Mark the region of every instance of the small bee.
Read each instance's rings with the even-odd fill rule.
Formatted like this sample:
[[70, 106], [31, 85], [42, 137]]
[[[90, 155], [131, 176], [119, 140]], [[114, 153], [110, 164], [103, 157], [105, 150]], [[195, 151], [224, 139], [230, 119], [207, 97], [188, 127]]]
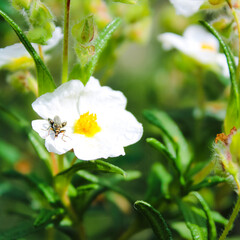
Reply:
[[52, 130], [55, 134], [55, 138], [59, 136], [58, 135], [61, 133], [63, 133], [67, 130], [61, 130], [61, 128], [65, 127], [67, 123], [68, 122], [62, 122], [61, 124], [61, 120], [59, 116], [55, 116], [53, 120], [49, 118], [48, 119], [48, 120], [50, 124], [50, 130]]

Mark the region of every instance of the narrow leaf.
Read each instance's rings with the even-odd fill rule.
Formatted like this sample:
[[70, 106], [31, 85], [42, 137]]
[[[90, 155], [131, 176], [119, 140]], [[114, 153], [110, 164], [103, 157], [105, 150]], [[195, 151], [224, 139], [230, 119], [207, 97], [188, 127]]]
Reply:
[[190, 202], [182, 200], [178, 200], [177, 202], [181, 212], [182, 212], [184, 218], [187, 226], [189, 229], [191, 233], [193, 240], [204, 240], [209, 239], [208, 236], [208, 225], [207, 218], [205, 213], [202, 209], [198, 207], [194, 204]]
[[111, 37], [116, 29], [120, 24], [121, 23], [121, 19], [120, 18], [116, 18], [105, 27], [94, 42], [95, 49], [95, 53], [91, 59], [89, 61], [85, 68], [85, 74], [86, 72], [85, 79], [82, 81], [86, 84], [90, 77], [93, 73], [99, 58], [102, 52], [106, 46], [108, 41]]
[[193, 192], [190, 194], [192, 194], [197, 198], [201, 205], [203, 210], [204, 210], [205, 213], [207, 218], [208, 228], [208, 239], [211, 240], [215, 240], [217, 237], [216, 227], [210, 211], [210, 209], [205, 201], [201, 195], [197, 192]]
[[82, 161], [74, 165], [70, 168], [58, 174], [56, 177], [61, 176], [72, 177], [77, 171], [82, 170], [97, 171], [101, 171], [111, 173], [115, 173], [120, 174], [124, 176], [127, 174], [120, 168], [107, 162], [99, 160], [93, 160], [91, 161]]
[[[175, 149], [176, 163], [176, 165], [181, 172], [184, 173], [189, 165], [192, 159], [192, 155], [190, 151], [187, 143], [181, 131], [174, 121], [168, 116], [165, 112], [157, 110], [145, 110], [143, 113], [145, 118], [151, 123], [156, 126], [162, 131], [162, 135], [170, 140], [172, 144], [173, 149]], [[171, 151], [172, 155], [174, 154]]]
[[47, 68], [29, 41], [26, 36], [18, 25], [6, 14], [2, 11], [0, 9], [0, 14], [10, 25], [16, 33], [26, 49], [27, 50], [34, 60], [36, 66], [37, 72], [38, 87], [39, 95], [41, 95], [47, 92], [49, 92], [53, 91], [56, 87], [51, 75], [48, 70]]
[[40, 213], [36, 219], [35, 218], [34, 225], [36, 227], [38, 227], [42, 225], [46, 225], [51, 222], [51, 221], [55, 219], [60, 215], [64, 213], [64, 210], [61, 208], [56, 208], [58, 209], [51, 210], [45, 209], [41, 209]]
[[190, 191], [196, 191], [201, 189], [201, 188], [214, 186], [218, 184], [223, 182], [227, 182], [227, 178], [222, 177], [218, 176], [212, 176], [205, 178], [203, 181], [197, 184], [192, 186], [190, 189]]
[[226, 43], [224, 41], [221, 36], [215, 29], [215, 28], [205, 21], [200, 21], [201, 24], [217, 38], [221, 46], [226, 57], [230, 74], [231, 84], [231, 90], [230, 97], [227, 109], [227, 112], [224, 123], [225, 131], [227, 133], [229, 133], [233, 126], [239, 128], [240, 124], [239, 122], [240, 114], [240, 113], [239, 91], [237, 82], [238, 82], [236, 71], [236, 66], [234, 57], [230, 49]]
[[160, 213], [148, 203], [143, 201], [136, 201], [134, 205], [135, 208], [146, 217], [150, 224], [155, 234], [158, 238], [159, 239], [166, 240], [170, 240], [174, 239], [172, 237], [171, 231], [170, 231], [166, 222]]

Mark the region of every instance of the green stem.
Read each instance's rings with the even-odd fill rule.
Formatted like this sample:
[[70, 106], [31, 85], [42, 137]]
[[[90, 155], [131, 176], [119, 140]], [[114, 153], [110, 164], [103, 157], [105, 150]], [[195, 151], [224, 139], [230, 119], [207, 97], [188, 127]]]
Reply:
[[240, 209], [240, 196], [238, 193], [238, 199], [236, 204], [234, 208], [231, 216], [230, 217], [229, 221], [224, 230], [222, 234], [219, 239], [219, 240], [223, 240], [227, 238], [226, 237], [228, 233], [231, 229], [236, 218]]
[[70, 0], [65, 0], [65, 4], [64, 21], [64, 32], [63, 49], [63, 57], [62, 74], [62, 83], [64, 83], [68, 81], [68, 48], [69, 30], [69, 20], [70, 4]]
[[59, 155], [58, 158], [58, 166], [59, 172], [62, 172], [64, 169], [64, 155]]

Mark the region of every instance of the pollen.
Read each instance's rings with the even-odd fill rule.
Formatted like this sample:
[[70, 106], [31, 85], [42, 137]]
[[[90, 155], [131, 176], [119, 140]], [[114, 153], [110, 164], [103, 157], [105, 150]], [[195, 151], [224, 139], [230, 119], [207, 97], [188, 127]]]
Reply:
[[75, 122], [74, 129], [74, 133], [82, 134], [86, 136], [87, 137], [92, 137], [97, 133], [101, 131], [101, 129], [97, 122], [97, 118], [96, 114], [89, 114], [89, 112], [86, 113], [79, 116], [81, 117]]
[[212, 51], [216, 51], [216, 49], [213, 45], [206, 43], [202, 43], [201, 46], [202, 49], [205, 50]]

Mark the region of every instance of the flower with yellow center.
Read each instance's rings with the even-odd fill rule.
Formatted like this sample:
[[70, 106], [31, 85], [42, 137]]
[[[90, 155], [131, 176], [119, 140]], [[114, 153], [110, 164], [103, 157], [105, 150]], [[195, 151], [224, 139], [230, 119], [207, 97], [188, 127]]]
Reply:
[[[32, 58], [28, 52], [25, 48], [22, 43], [17, 43], [10, 46], [5, 47], [0, 49], [0, 68], [4, 68], [13, 71], [33, 66], [34, 63]], [[63, 36], [62, 32], [60, 27], [56, 27], [54, 32], [52, 38], [47, 41], [47, 44], [42, 46], [42, 49], [44, 53], [48, 51], [57, 45], [62, 38]], [[38, 52], [38, 45], [33, 43], [32, 45], [37, 52]]]
[[[169, 50], [175, 48], [198, 62], [199, 63], [212, 68], [217, 67], [217, 70], [221, 72], [225, 77], [229, 77], [229, 72], [227, 63], [226, 58], [224, 54], [219, 52], [219, 44], [216, 38], [210, 33], [206, 29], [199, 25], [190, 25], [185, 31], [182, 36], [172, 33], [164, 33], [159, 35], [158, 40], [162, 43], [164, 50]], [[238, 60], [236, 57], [235, 59], [236, 63]]]
[[63, 154], [72, 149], [77, 157], [82, 160], [92, 160], [102, 158], [114, 157], [125, 154], [124, 147], [132, 144], [136, 142], [141, 138], [143, 130], [142, 126], [131, 113], [126, 110], [126, 97], [119, 91], [115, 91], [108, 87], [101, 87], [97, 79], [91, 77], [85, 87], [79, 80], [72, 80], [63, 84], [52, 93], [47, 93], [39, 97], [32, 105], [33, 109], [43, 119], [32, 121], [32, 127], [41, 137], [45, 139], [45, 145], [48, 151], [59, 154]]

